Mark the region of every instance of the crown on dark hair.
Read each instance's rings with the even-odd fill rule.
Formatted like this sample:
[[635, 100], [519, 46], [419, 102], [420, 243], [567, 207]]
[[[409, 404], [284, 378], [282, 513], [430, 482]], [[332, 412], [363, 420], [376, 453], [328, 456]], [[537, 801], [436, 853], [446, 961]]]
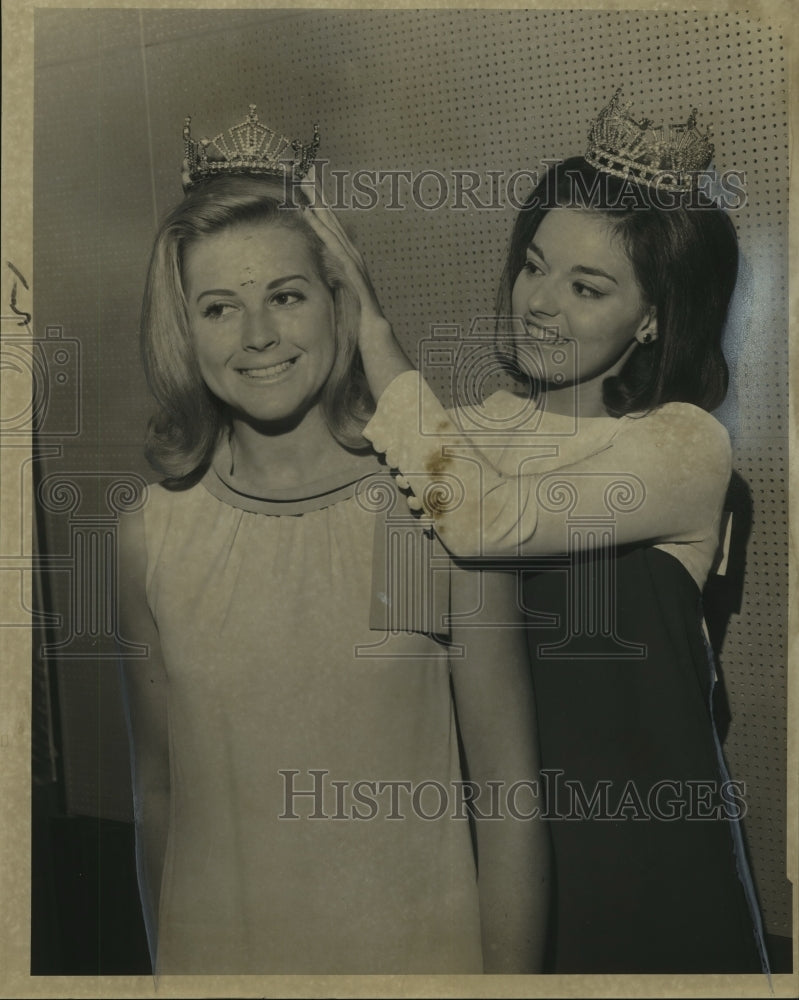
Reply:
[[[183, 178], [184, 189], [188, 190], [200, 180], [218, 175], [246, 173], [284, 178], [289, 176], [298, 181], [304, 177], [315, 157], [319, 144], [319, 127], [315, 124], [313, 140], [307, 145], [298, 140], [291, 140], [279, 134], [259, 121], [255, 105], [251, 103], [246, 119], [211, 139], [204, 138], [196, 141], [191, 138], [190, 115], [185, 118], [183, 130], [184, 150], [188, 168]], [[292, 156], [286, 156], [288, 149], [292, 151]]]
[[689, 191], [697, 186], [697, 173], [706, 170], [712, 159], [714, 147], [709, 140], [710, 133], [702, 134], [696, 128], [697, 109], [693, 109], [685, 123], [654, 126], [650, 119], [637, 121], [627, 113], [632, 102], [622, 103], [620, 87], [609, 103], [600, 113], [592, 124], [589, 135], [589, 147], [584, 158], [598, 170], [625, 179], [630, 179], [654, 187], [677, 191]]

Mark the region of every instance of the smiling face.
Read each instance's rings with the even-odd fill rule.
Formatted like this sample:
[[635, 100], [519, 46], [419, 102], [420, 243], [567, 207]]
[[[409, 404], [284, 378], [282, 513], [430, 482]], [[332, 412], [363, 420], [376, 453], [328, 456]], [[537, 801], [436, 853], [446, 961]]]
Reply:
[[320, 275], [304, 234], [280, 224], [256, 222], [239, 224], [200, 239], [189, 246], [184, 259], [184, 284], [191, 335], [202, 376], [212, 393], [229, 406], [235, 415], [264, 425], [296, 421], [318, 407], [319, 394], [326, 383], [336, 356], [334, 297]]
[[535, 354], [541, 365], [527, 374], [545, 384], [550, 392], [577, 385], [580, 412], [590, 415], [601, 414], [601, 385], [605, 378], [618, 372], [636, 345], [636, 338], [656, 337], [655, 318], [644, 300], [630, 260], [607, 219], [591, 210], [559, 208], [548, 211], [541, 222], [526, 253], [526, 262], [513, 285], [511, 302], [514, 315], [523, 318], [526, 331], [535, 341]]

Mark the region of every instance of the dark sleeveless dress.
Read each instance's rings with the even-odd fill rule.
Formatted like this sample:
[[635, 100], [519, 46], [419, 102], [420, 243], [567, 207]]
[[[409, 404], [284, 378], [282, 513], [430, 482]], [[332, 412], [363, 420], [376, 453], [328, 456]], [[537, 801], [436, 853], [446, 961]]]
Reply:
[[746, 795], [740, 783], [730, 785], [712, 717], [714, 667], [702, 627], [701, 597], [696, 583], [678, 560], [656, 547], [634, 547], [619, 551], [614, 561], [602, 553], [575, 558], [571, 568], [530, 569], [525, 575], [524, 591], [541, 742], [542, 777], [548, 788], [547, 814], [553, 843], [555, 884], [549, 971], [560, 973], [749, 973], [761, 971], [762, 933], [737, 816], [742, 814]]
[[[731, 464], [729, 435], [713, 416], [688, 403], [668, 403], [648, 413], [586, 419], [540, 410], [504, 390], [449, 415], [416, 372], [397, 377], [383, 394], [364, 435], [404, 477], [446, 546], [460, 557], [496, 556], [525, 574], [524, 594], [541, 745], [542, 781], [548, 781], [548, 823], [553, 842], [555, 882], [549, 971], [564, 973], [736, 973], [768, 971], [760, 919], [738, 819], [745, 808], [745, 791], [729, 781], [713, 719], [714, 662], [705, 643], [699, 585], [712, 561]], [[632, 511], [635, 496], [682, 513], [663, 526], [662, 548], [640, 545], [611, 549], [617, 504]], [[432, 502], [448, 481], [456, 481], [465, 499], [444, 513]], [[563, 518], [536, 520], [541, 510], [563, 513]]]

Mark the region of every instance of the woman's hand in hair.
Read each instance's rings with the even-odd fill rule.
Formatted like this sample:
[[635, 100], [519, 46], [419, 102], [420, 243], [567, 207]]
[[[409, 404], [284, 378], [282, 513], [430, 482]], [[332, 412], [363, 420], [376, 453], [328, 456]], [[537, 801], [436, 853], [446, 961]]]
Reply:
[[334, 213], [326, 203], [320, 186], [316, 181], [314, 168], [312, 165], [301, 186], [309, 202], [309, 210], [305, 213], [310, 225], [342, 268], [349, 284], [358, 297], [360, 305], [359, 346], [371, 392], [376, 401], [394, 377], [413, 368], [396, 340], [390, 324], [384, 315], [362, 254], [351, 240]]

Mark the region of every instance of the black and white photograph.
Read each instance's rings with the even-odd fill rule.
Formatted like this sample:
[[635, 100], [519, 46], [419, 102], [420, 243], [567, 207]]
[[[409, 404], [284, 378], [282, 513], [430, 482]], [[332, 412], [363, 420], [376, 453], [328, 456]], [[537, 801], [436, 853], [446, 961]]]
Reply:
[[3, 9], [3, 261], [0, 371], [2, 756], [2, 996], [777, 996], [797, 995], [797, 749], [795, 568], [790, 560], [791, 335], [790, 331], [791, 5], [699, 3], [390, 7], [23, 3]]

